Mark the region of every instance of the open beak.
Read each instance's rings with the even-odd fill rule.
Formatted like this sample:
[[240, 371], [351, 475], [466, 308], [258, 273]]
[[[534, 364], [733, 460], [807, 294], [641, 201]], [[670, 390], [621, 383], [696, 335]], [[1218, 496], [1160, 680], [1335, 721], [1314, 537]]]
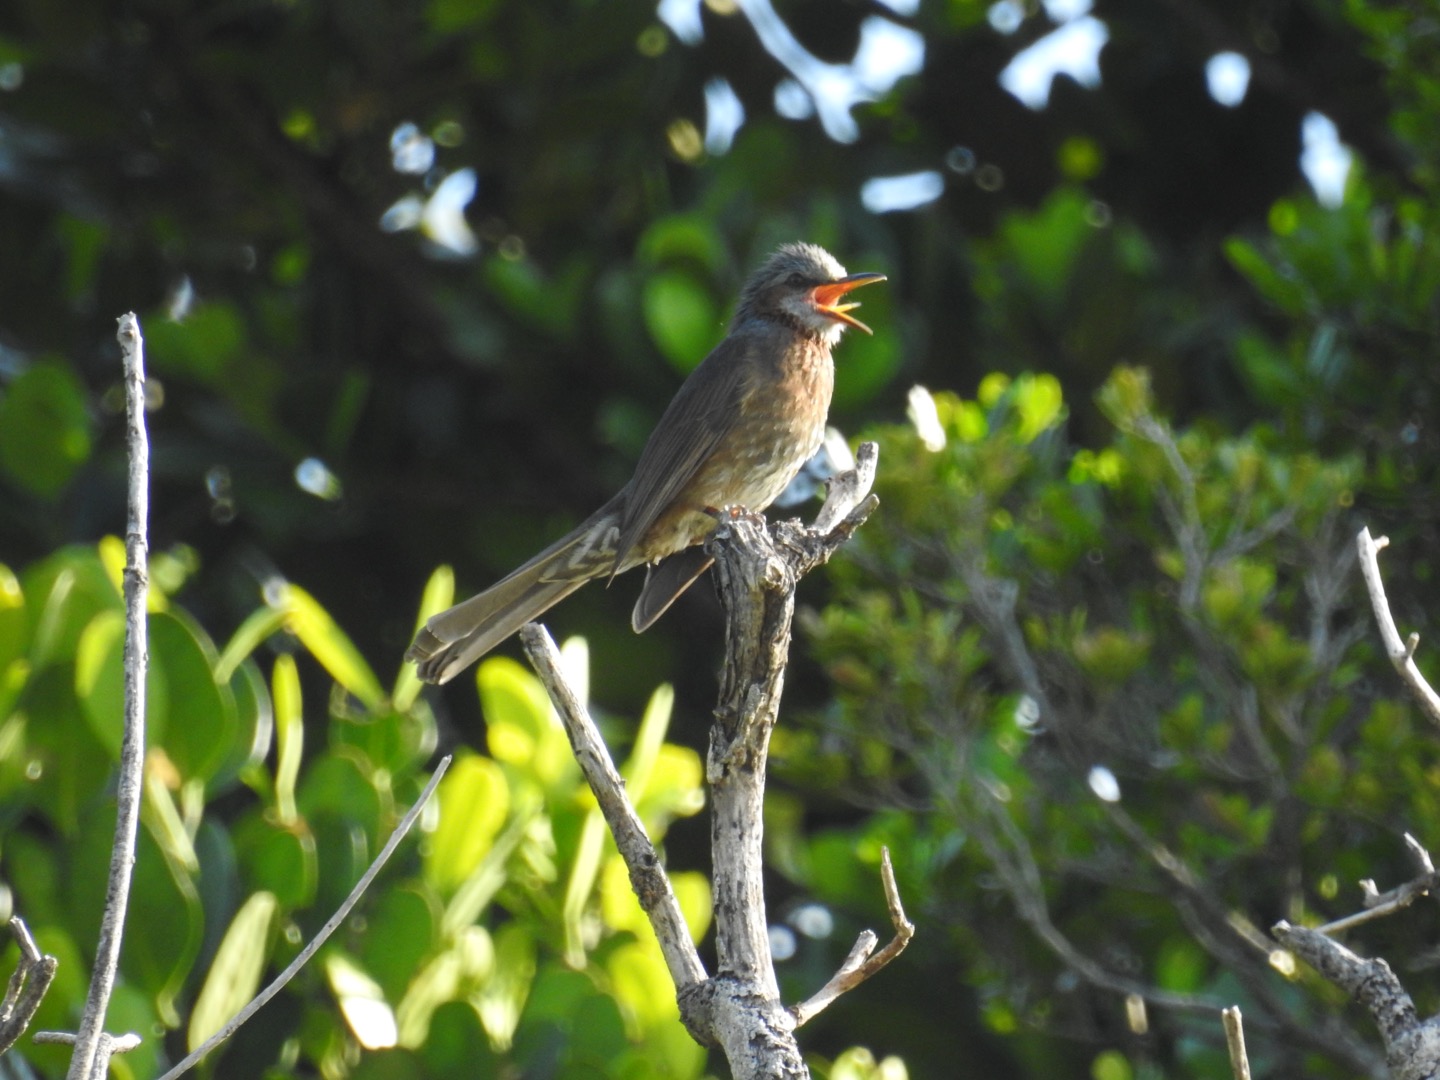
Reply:
[[810, 293], [817, 309], [831, 318], [857, 328], [868, 334], [872, 333], [869, 327], [848, 313], [859, 306], [858, 302], [842, 303], [838, 302], [850, 291], [861, 286], [886, 280], [885, 274], [863, 272], [849, 275], [837, 281], [817, 286]]

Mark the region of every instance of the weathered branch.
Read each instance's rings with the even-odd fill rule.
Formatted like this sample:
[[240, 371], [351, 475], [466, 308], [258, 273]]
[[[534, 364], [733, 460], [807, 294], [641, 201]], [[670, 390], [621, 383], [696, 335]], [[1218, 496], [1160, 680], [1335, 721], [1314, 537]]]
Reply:
[[776, 721], [789, 651], [796, 584], [805, 573], [827, 560], [878, 504], [865, 490], [878, 449], [867, 443], [858, 454], [854, 479], [836, 479], [818, 520], [836, 525], [822, 533], [793, 521], [770, 524], [755, 516], [723, 517], [705, 547], [716, 559], [717, 588], [726, 614], [726, 658], [711, 732], [706, 771], [712, 794], [712, 853], [717, 962], [709, 1003], [715, 1034], [737, 1078], [809, 1077], [794, 1037], [795, 1016], [781, 1004], [771, 956], [763, 888], [763, 797], [770, 736]]
[[[146, 669], [148, 665], [147, 639], [149, 446], [145, 423], [145, 386], [143, 341], [138, 320], [133, 313], [120, 317], [118, 335], [123, 358], [126, 401], [128, 484], [124, 593], [126, 612], [126, 628], [123, 652], [125, 713], [117, 796], [117, 816], [105, 902], [95, 963], [68, 1073], [68, 1080], [85, 1080], [106, 1070], [109, 1055], [101, 1055], [101, 1034], [117, 971], [134, 862], [143, 780]], [[113, 1049], [114, 1041], [106, 1039], [105, 1049]]]
[[533, 624], [521, 631], [523, 642], [562, 717], [580, 764], [614, 833], [639, 900], [655, 928], [674, 981], [683, 1021], [698, 1042], [721, 1047], [737, 1080], [809, 1077], [793, 1033], [798, 1024], [882, 967], [905, 947], [914, 931], [901, 906], [887, 854], [882, 871], [897, 936], [874, 956], [875, 935], [864, 934], [839, 972], [818, 995], [791, 1010], [781, 1004], [771, 952], [763, 888], [763, 800], [767, 755], [787, 665], [796, 582], [841, 547], [878, 503], [869, 493], [879, 449], [869, 442], [859, 449], [856, 469], [835, 479], [814, 528], [792, 521], [769, 523], [754, 515], [724, 513], [705, 549], [716, 558], [716, 580], [726, 615], [726, 655], [707, 757], [706, 776], [711, 787], [713, 883], [717, 971], [707, 978], [679, 916], [669, 884], [597, 732], [559, 676], [553, 645], [543, 630]]
[[23, 920], [18, 916], [12, 916], [9, 925], [19, 947], [20, 957], [15, 971], [11, 976], [3, 1002], [0, 1006], [0, 1055], [9, 1049], [27, 1029], [54, 977], [59, 963], [55, 957], [41, 954]]
[[1440, 724], [1440, 698], [1419, 670], [1414, 661], [1414, 655], [1418, 642], [1418, 634], [1411, 634], [1407, 641], [1403, 642], [1390, 610], [1378, 564], [1378, 552], [1390, 543], [1387, 537], [1372, 538], [1367, 527], [1361, 530], [1356, 539], [1361, 569], [1374, 609], [1377, 624], [1386, 651], [1395, 667], [1433, 721]]
[[1416, 899], [1440, 890], [1440, 875], [1435, 868], [1429, 852], [1408, 832], [1404, 838], [1409, 852], [1417, 868], [1417, 877], [1381, 894], [1372, 879], [1364, 879], [1359, 883], [1363, 894], [1363, 910], [1326, 924], [1318, 928], [1319, 933], [1333, 934], [1374, 919], [1390, 915], [1411, 905]]
[[1440, 1019], [1419, 1020], [1410, 998], [1384, 959], [1364, 959], [1320, 931], [1291, 925], [1283, 920], [1271, 930], [1278, 941], [1310, 964], [1324, 978], [1352, 994], [1370, 1013], [1381, 1033], [1388, 1065], [1395, 1080], [1431, 1080], [1440, 1074]]
[[1251, 1080], [1251, 1072], [1246, 1049], [1241, 1011], [1238, 1006], [1231, 1006], [1222, 1010], [1222, 1018], [1231, 1066], [1235, 1080]]
[[888, 908], [895, 934], [891, 941], [878, 953], [871, 955], [878, 940], [872, 930], [864, 930], [839, 970], [814, 996], [790, 1008], [798, 1028], [843, 994], [853, 989], [876, 973], [902, 952], [914, 935], [915, 928], [905, 915], [887, 846], [882, 848], [881, 870]]
[[558, 650], [544, 626], [530, 622], [519, 633], [529, 659], [557, 709], [577, 759], [629, 871], [631, 885], [658, 938], [663, 955], [679, 995], [683, 997], [708, 977], [690, 936], [679, 905], [659, 857], [625, 791], [624, 782], [586, 708], [565, 679]]

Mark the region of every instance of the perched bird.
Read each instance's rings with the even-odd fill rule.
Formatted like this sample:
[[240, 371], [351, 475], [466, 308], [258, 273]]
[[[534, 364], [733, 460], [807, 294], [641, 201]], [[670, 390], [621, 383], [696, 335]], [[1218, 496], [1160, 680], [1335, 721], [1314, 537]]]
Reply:
[[834, 376], [831, 350], [847, 325], [871, 332], [849, 313], [858, 304], [841, 301], [852, 289], [885, 279], [878, 273], [848, 274], [828, 252], [810, 243], [781, 245], [744, 284], [728, 334], [686, 379], [644, 446], [631, 481], [582, 524], [487, 590], [429, 619], [405, 654], [425, 680], [442, 684], [590, 579], [608, 578], [644, 563], [649, 570], [631, 619], [635, 632], [646, 630], [714, 561], [700, 547], [716, 524], [715, 511], [736, 508], [759, 513], [772, 503], [823, 441]]

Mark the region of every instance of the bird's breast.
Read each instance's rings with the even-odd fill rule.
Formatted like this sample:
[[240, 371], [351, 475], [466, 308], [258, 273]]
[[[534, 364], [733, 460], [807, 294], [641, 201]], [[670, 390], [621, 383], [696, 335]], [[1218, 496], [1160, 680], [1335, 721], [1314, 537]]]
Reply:
[[697, 471], [681, 498], [661, 516], [644, 539], [642, 557], [654, 558], [702, 541], [715, 525], [705, 509], [742, 508], [757, 512], [767, 509], [822, 444], [833, 388], [833, 367], [828, 350], [807, 340], [794, 342], [774, 364], [751, 364], [737, 410], [722, 442]]

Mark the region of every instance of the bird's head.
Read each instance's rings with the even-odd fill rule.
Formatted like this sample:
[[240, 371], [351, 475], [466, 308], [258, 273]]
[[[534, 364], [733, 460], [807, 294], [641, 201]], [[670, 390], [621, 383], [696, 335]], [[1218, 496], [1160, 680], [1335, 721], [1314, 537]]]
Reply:
[[848, 274], [836, 259], [819, 246], [806, 243], [789, 243], [782, 246], [751, 275], [742, 291], [735, 318], [736, 325], [750, 318], [779, 318], [834, 345], [846, 325], [871, 333], [870, 328], [848, 313], [859, 304], [841, 302], [846, 294], [859, 286], [885, 280], [885, 276], [877, 273]]

